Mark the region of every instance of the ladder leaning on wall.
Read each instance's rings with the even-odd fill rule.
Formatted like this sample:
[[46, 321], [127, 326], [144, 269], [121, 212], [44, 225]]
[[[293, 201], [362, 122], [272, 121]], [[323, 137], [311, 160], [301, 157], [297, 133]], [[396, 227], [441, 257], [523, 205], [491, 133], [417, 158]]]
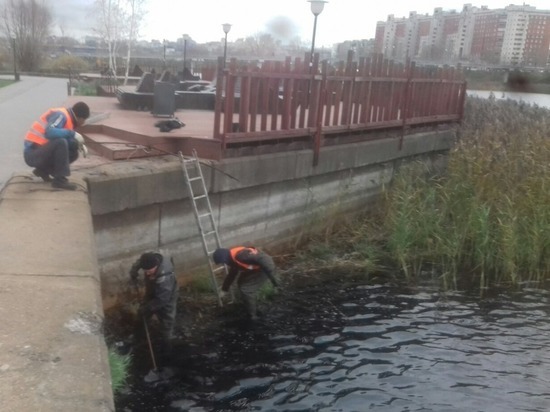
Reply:
[[216, 249], [221, 247], [221, 244], [216, 224], [212, 212], [211, 204], [208, 195], [208, 190], [205, 183], [199, 159], [195, 149], [192, 150], [193, 157], [185, 157], [179, 152], [182, 168], [187, 186], [199, 232], [210, 272], [212, 286], [217, 296], [219, 306], [223, 306], [216, 279], [217, 275], [221, 273], [227, 276], [227, 267], [224, 265], [219, 266], [214, 263], [212, 259], [212, 254]]

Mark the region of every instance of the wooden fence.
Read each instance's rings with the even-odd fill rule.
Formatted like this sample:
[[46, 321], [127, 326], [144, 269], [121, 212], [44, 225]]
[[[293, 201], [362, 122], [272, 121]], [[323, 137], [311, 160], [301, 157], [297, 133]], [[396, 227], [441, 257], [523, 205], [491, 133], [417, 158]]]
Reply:
[[297, 58], [293, 63], [289, 57], [284, 61], [267, 61], [260, 65], [242, 64], [233, 59], [224, 69], [222, 59], [218, 60], [218, 74], [216, 82], [216, 101], [214, 125], [214, 138], [221, 140], [223, 149], [233, 143], [249, 143], [311, 137], [316, 159], [324, 139], [328, 136], [383, 129], [400, 128], [404, 131], [411, 126], [461, 121], [466, 91], [466, 83], [460, 69], [452, 67], [419, 67], [413, 61], [406, 64], [396, 63], [378, 54], [355, 63], [350, 52], [347, 61], [332, 66], [325, 62], [320, 63], [316, 53], [310, 66], [309, 54], [304, 60]]

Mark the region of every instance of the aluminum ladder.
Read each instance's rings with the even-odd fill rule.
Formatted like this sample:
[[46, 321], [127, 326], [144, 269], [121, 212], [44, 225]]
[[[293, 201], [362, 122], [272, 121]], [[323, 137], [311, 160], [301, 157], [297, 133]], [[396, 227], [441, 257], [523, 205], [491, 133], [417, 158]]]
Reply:
[[215, 292], [220, 306], [223, 306], [217, 283], [217, 275], [227, 275], [228, 271], [225, 265], [217, 266], [212, 259], [212, 254], [216, 249], [221, 247], [221, 244], [216, 224], [213, 215], [210, 201], [208, 195], [208, 190], [206, 186], [199, 159], [194, 148], [192, 151], [192, 157], [184, 157], [181, 151], [179, 153], [189, 195], [192, 202], [194, 213], [201, 238], [204, 252], [207, 259], [211, 277], [212, 286]]

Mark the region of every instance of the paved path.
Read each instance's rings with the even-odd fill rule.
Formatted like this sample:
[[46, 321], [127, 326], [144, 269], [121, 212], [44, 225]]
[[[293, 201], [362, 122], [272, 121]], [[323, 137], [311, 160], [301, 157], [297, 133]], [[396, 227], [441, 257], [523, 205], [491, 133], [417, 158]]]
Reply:
[[20, 82], [0, 89], [0, 116], [3, 134], [0, 139], [0, 265], [0, 412], [38, 411], [43, 412], [76, 411], [81, 412], [113, 412], [114, 408], [106, 343], [101, 328], [103, 313], [94, 231], [85, 182], [76, 175], [72, 179], [80, 188], [74, 191], [57, 190], [35, 178], [29, 179], [30, 169], [22, 159], [23, 135], [33, 121], [51, 106], [65, 105], [68, 99], [65, 79], [23, 77]]
[[[8, 180], [14, 173], [31, 170], [24, 162], [22, 152], [24, 135], [32, 123], [44, 112], [51, 107], [63, 105], [67, 100], [67, 79], [21, 76], [21, 81], [5, 87], [0, 88], [0, 121], [2, 133], [0, 140], [0, 191]], [[1, 76], [1, 78], [12, 79], [13, 76]]]

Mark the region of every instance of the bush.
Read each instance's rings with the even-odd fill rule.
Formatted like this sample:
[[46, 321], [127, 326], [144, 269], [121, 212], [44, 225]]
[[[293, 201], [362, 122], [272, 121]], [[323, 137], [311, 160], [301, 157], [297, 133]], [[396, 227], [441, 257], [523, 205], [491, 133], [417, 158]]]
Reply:
[[52, 72], [70, 74], [76, 74], [85, 71], [89, 70], [89, 66], [87, 62], [82, 58], [70, 55], [62, 55], [54, 60], [50, 63], [48, 69], [52, 71]]

